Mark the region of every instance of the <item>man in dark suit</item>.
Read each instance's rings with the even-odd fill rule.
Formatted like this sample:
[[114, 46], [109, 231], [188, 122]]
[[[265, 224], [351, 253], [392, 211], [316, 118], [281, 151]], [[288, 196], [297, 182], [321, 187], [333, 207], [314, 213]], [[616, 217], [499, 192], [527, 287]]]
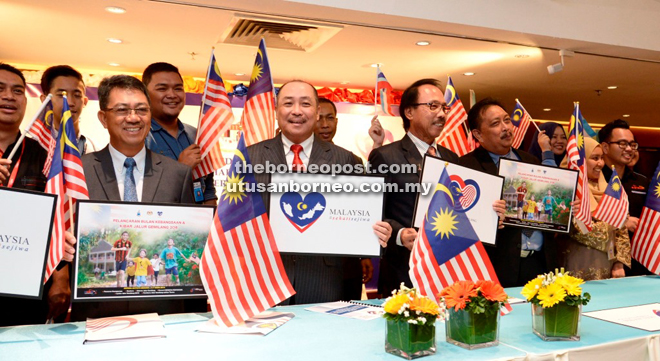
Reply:
[[[479, 141], [480, 147], [460, 158], [459, 164], [469, 168], [494, 175], [498, 175], [498, 164], [500, 158], [512, 159], [534, 164], [540, 164], [539, 160], [529, 153], [512, 148], [513, 136], [513, 126], [509, 115], [501, 104], [494, 99], [486, 98], [474, 105], [468, 113], [468, 122], [474, 138]], [[484, 245], [500, 282], [503, 287], [512, 287], [521, 286], [539, 274], [547, 272], [552, 261], [556, 259], [556, 251], [552, 242], [544, 241], [543, 233], [539, 231], [523, 231], [519, 228], [505, 226], [496, 233], [496, 246]], [[551, 151], [543, 153], [545, 165], [554, 165], [554, 160]]]
[[[351, 152], [327, 142], [314, 135], [314, 128], [319, 116], [319, 105], [318, 94], [312, 85], [302, 81], [290, 81], [281, 87], [277, 97], [276, 116], [281, 133], [273, 138], [248, 147], [248, 154], [253, 165], [259, 164], [286, 165], [294, 171], [305, 169], [311, 165], [336, 164], [344, 165], [349, 164], [354, 165], [358, 163]], [[297, 293], [291, 298], [283, 304], [299, 304], [335, 301], [342, 299], [343, 290], [344, 270], [342, 257], [283, 255], [282, 260], [289, 279]], [[374, 226], [374, 230], [379, 239], [383, 241], [388, 238], [392, 228], [384, 222], [377, 222]], [[267, 184], [269, 180], [269, 173], [254, 174], [257, 182]], [[269, 196], [264, 192], [263, 198], [267, 210], [269, 206]]]
[[[422, 164], [424, 154], [430, 154], [452, 162], [457, 162], [458, 156], [447, 148], [435, 144], [435, 140], [442, 132], [446, 119], [447, 106], [439, 81], [434, 79], [423, 79], [414, 83], [405, 90], [402, 96], [399, 111], [407, 134], [400, 140], [373, 150], [368, 157], [372, 168], [386, 176], [386, 183], [396, 183], [399, 190], [406, 189], [406, 184], [419, 184]], [[413, 215], [418, 192], [393, 192], [385, 194], [385, 211], [384, 218], [391, 224], [393, 231], [381, 262], [380, 268], [378, 290], [383, 296], [387, 296], [403, 282], [409, 287], [413, 287], [408, 273], [410, 253], [418, 231], [412, 227]], [[378, 168], [388, 168], [393, 165], [413, 165], [414, 171], [394, 173]]]
[[[103, 79], [98, 88], [100, 110], [97, 117], [110, 134], [110, 144], [103, 150], [85, 155], [82, 159], [90, 200], [173, 203], [194, 204], [192, 191], [192, 169], [173, 160], [147, 150], [144, 143], [150, 129], [151, 117], [147, 90], [143, 83], [134, 77], [123, 75]], [[192, 308], [184, 306], [183, 301], [143, 301], [74, 303], [71, 315], [73, 321], [83, 320], [88, 317], [104, 317], [131, 314], [154, 312], [162, 314], [189, 311], [206, 311], [206, 301], [192, 300], [195, 304]]]

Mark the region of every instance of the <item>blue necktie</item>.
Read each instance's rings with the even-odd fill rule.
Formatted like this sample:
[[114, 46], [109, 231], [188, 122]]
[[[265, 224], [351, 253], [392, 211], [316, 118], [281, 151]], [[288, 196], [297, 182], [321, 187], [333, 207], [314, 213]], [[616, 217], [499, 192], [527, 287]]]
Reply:
[[124, 196], [123, 200], [129, 202], [137, 202], [138, 200], [135, 180], [133, 175], [133, 171], [136, 165], [135, 159], [129, 157], [125, 159], [124, 166], [126, 169], [124, 184]]

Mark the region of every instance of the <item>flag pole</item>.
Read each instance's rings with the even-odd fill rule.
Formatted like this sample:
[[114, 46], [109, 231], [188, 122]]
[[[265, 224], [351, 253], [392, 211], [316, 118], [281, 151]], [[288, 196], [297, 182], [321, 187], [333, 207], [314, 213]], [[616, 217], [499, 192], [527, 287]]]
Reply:
[[[201, 124], [203, 113], [205, 98], [207, 91], [208, 87], [208, 83], [213, 65], [214, 51], [214, 47], [212, 47], [212, 50], [210, 58], [209, 63], [207, 74], [205, 82], [204, 91], [202, 94], [202, 98], [199, 115], [198, 120], [198, 124], [197, 129], [199, 130]], [[200, 132], [198, 131], [196, 135], [195, 143], [198, 144], [200, 135]]]
[[[538, 125], [534, 122], [533, 118], [530, 115], [530, 122], [535, 126], [539, 133], [541, 132], [541, 130]], [[529, 114], [519, 101], [517, 97], [516, 99], [515, 99], [518, 105], [529, 115]]]
[[[374, 93], [374, 115], [377, 115], [378, 113], [378, 107], [377, 103], [378, 95], [378, 78], [380, 71], [380, 66], [377, 62], [376, 66], [377, 72], [377, 79], [375, 84]], [[381, 98], [381, 102], [382, 104], [382, 100]]]
[[[20, 137], [16, 143], [17, 145], [21, 143], [27, 135], [27, 131], [30, 129], [46, 106], [48, 102], [52, 99], [52, 94], [48, 94], [48, 95], [44, 101], [38, 109], [35, 115], [32, 119], [29, 124], [25, 129], [26, 129], [26, 131], [22, 133]], [[12, 150], [7, 158], [8, 159], [12, 159], [19, 147], [17, 146], [12, 149]]]

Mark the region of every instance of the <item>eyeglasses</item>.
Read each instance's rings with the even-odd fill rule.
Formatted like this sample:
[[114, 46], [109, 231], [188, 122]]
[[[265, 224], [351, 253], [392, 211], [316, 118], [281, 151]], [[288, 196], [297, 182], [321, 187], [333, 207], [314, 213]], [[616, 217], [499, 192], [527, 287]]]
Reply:
[[416, 106], [424, 105], [428, 107], [430, 111], [434, 112], [440, 109], [441, 108], [442, 109], [444, 113], [448, 113], [451, 108], [445, 103], [437, 102], [430, 102], [426, 103], [414, 103], [411, 105]]
[[118, 116], [122, 117], [126, 117], [133, 113], [134, 111], [137, 116], [142, 117], [149, 115], [150, 108], [145, 106], [144, 107], [132, 108], [125, 107], [123, 106], [118, 106], [120, 107], [109, 108], [105, 110], [108, 111], [112, 111]]
[[621, 148], [619, 149], [625, 150], [628, 146], [633, 150], [637, 150], [639, 147], [639, 143], [635, 142], [636, 141], [630, 142], [628, 142], [624, 140], [619, 140], [621, 141], [611, 141], [606, 143], [611, 144], [619, 144], [617, 145]]

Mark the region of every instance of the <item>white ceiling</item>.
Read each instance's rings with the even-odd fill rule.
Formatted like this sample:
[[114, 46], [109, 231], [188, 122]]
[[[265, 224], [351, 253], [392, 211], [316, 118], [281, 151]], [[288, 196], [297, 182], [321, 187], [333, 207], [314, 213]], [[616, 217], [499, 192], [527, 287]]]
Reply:
[[[488, 96], [498, 97], [512, 110], [515, 97], [519, 99], [534, 118], [566, 121], [570, 116], [574, 101], [580, 101], [582, 113], [590, 123], [604, 123], [629, 113], [631, 125], [656, 126], [660, 124], [655, 105], [660, 96], [660, 52], [481, 28], [470, 26], [332, 8], [278, 0], [268, 1], [192, 0], [173, 5], [169, 0], [150, 1], [146, 0], [0, 0], [0, 13], [3, 19], [0, 25], [0, 60], [18, 65], [24, 69], [40, 69], [57, 64], [69, 64], [83, 71], [119, 71], [140, 73], [146, 65], [160, 60], [176, 64], [184, 74], [204, 78], [211, 49], [214, 45], [220, 68], [226, 80], [248, 82], [257, 48], [216, 43], [236, 12], [269, 16], [275, 15], [316, 21], [324, 20], [345, 28], [313, 52], [268, 49], [275, 84], [295, 78], [307, 80], [319, 86], [373, 89], [376, 71], [368, 64], [383, 63], [382, 70], [395, 89], [403, 89], [415, 80], [426, 77], [437, 77], [444, 83], [449, 73], [465, 105], [469, 104], [468, 89], [474, 89], [478, 99]], [[558, 48], [577, 50], [575, 57], [567, 59], [564, 71], [550, 76], [545, 67], [559, 61]], [[127, 8], [127, 13], [118, 16], [103, 10], [111, 5]], [[107, 42], [106, 38], [121, 38], [125, 43], [118, 45]], [[419, 47], [414, 44], [421, 40], [430, 40], [431, 46]], [[467, 71], [477, 73], [473, 77], [462, 76]], [[117, 68], [108, 66], [112, 62], [122, 64]], [[198, 53], [193, 61], [188, 52]], [[607, 90], [610, 85], [618, 86], [617, 90]], [[524, 59], [515, 55], [530, 55]]]

